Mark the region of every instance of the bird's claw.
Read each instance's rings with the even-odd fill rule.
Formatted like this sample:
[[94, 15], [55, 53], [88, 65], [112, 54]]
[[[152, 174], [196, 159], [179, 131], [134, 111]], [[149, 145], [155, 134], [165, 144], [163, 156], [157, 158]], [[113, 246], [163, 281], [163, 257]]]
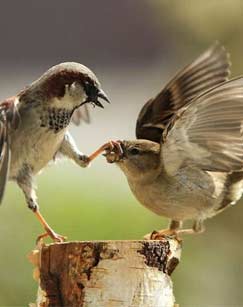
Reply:
[[37, 237], [36, 242], [37, 245], [41, 245], [41, 242], [42, 244], [44, 238], [49, 237], [55, 242], [60, 243], [64, 242], [65, 240], [66, 242], [67, 237], [62, 235], [60, 235], [56, 233], [52, 230], [48, 229], [46, 229], [46, 233], [42, 234]]
[[181, 240], [178, 236], [178, 234], [176, 230], [170, 229], [165, 229], [160, 231], [156, 231], [154, 230], [153, 232], [146, 235], [144, 237], [145, 240], [163, 240], [169, 238], [173, 238], [179, 241], [181, 241]]
[[120, 157], [123, 153], [120, 143], [120, 141], [110, 141], [104, 144], [98, 149], [87, 158], [89, 162], [93, 161], [96, 157], [105, 151], [107, 153], [114, 151], [117, 151], [117, 155], [118, 153]]
[[121, 155], [123, 154], [123, 151], [121, 145], [121, 141], [119, 140], [115, 141], [111, 140], [110, 141], [103, 145], [104, 146], [104, 150], [109, 152], [116, 151], [117, 151], [118, 154]]
[[121, 145], [121, 141], [117, 140], [119, 141], [111, 141], [107, 143], [105, 149], [104, 147], [105, 153], [103, 154], [106, 158], [108, 163], [111, 163], [118, 162], [122, 159], [123, 155], [123, 151]]

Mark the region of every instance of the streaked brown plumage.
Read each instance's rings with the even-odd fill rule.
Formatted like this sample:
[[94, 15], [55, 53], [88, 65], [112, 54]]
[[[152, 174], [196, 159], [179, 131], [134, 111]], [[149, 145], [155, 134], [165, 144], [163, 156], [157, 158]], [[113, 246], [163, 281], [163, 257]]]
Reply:
[[[170, 229], [154, 232], [150, 238], [160, 238], [161, 235], [175, 233], [189, 233], [202, 231], [204, 220], [215, 215], [236, 202], [241, 196], [243, 188], [243, 77], [228, 81], [229, 71], [229, 60], [224, 48], [217, 43], [205, 52], [195, 61], [180, 72], [176, 76], [155, 98], [150, 100], [142, 109], [137, 120], [136, 133], [138, 140], [134, 141], [121, 141], [120, 144], [123, 150], [123, 155], [118, 154], [115, 149], [107, 151], [106, 156], [108, 162], [116, 162], [126, 176], [131, 189], [136, 198], [145, 206], [157, 214], [171, 218]], [[193, 229], [180, 229], [183, 221], [188, 220], [194, 220]]]

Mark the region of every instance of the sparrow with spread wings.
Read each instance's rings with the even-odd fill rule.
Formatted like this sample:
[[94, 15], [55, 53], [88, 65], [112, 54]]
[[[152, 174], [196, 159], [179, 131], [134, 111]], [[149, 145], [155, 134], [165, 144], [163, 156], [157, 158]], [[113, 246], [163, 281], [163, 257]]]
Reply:
[[[156, 214], [167, 217], [171, 220], [169, 228], [151, 233], [145, 238], [158, 239], [165, 235], [176, 235], [186, 233], [198, 233], [204, 229], [203, 224], [204, 220], [217, 214], [235, 203], [240, 199], [243, 189], [243, 78], [239, 78], [228, 81], [229, 71], [229, 61], [227, 53], [223, 47], [216, 43], [193, 62], [178, 73], [157, 96], [146, 103], [138, 116], [136, 127], [137, 140], [129, 141], [119, 141], [122, 149], [122, 154], [116, 150], [107, 150], [105, 155], [108, 162], [115, 162], [125, 174], [131, 189], [138, 201]], [[192, 229], [182, 229], [182, 223], [186, 220], [193, 220]]]
[[[77, 148], [73, 139], [68, 131], [68, 127], [71, 121], [77, 124], [82, 120], [89, 121], [87, 106], [88, 102], [95, 106], [104, 107], [98, 99], [102, 99], [109, 103], [108, 98], [102, 90], [99, 81], [92, 71], [86, 67], [78, 63], [67, 62], [55, 66], [51, 68], [37, 80], [20, 92], [19, 94], [4, 101], [0, 104], [0, 203], [2, 200], [7, 180], [12, 180], [16, 182], [24, 193], [28, 206], [35, 214], [45, 229], [45, 233], [39, 237], [39, 239], [49, 235], [54, 241], [63, 241], [64, 237], [54, 232], [40, 213], [33, 181], [35, 175], [39, 173], [49, 162], [53, 160], [58, 153], [72, 160], [81, 167], [85, 167], [107, 146], [105, 145], [89, 156], [82, 154]], [[108, 147], [112, 146], [111, 142]]]

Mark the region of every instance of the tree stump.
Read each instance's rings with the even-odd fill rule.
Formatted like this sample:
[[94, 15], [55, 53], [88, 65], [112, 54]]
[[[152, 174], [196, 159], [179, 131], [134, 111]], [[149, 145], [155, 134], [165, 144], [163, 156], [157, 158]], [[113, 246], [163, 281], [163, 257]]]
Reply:
[[35, 257], [32, 256], [32, 261], [39, 267], [34, 271], [39, 280], [39, 287], [37, 301], [35, 305], [39, 307], [62, 306], [109, 307], [107, 306], [126, 307], [167, 307], [174, 306], [175, 301], [173, 293], [173, 286], [170, 276], [180, 259], [181, 245], [176, 239], [165, 239], [161, 241], [92, 241], [59, 243], [43, 246], [40, 251], [35, 253]]

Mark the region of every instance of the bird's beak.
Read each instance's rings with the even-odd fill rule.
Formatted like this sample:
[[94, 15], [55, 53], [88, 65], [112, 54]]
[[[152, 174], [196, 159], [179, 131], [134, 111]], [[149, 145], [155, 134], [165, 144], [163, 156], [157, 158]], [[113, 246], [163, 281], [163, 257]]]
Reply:
[[97, 95], [97, 98], [95, 102], [94, 100], [95, 105], [100, 106], [98, 107], [104, 108], [100, 101], [97, 99], [100, 98], [104, 100], [108, 103], [110, 103], [110, 101], [104, 91], [100, 89]]
[[108, 103], [110, 103], [110, 101], [107, 96], [105, 92], [101, 89], [100, 91], [99, 89], [98, 96], [98, 97], [104, 100]]
[[104, 108], [104, 107], [100, 101], [98, 99], [100, 98], [104, 100], [108, 103], [110, 103], [110, 101], [104, 91], [100, 89], [97, 94], [87, 97], [87, 99], [79, 105], [79, 107], [87, 103], [91, 103], [93, 106], [97, 106], [103, 108]]

